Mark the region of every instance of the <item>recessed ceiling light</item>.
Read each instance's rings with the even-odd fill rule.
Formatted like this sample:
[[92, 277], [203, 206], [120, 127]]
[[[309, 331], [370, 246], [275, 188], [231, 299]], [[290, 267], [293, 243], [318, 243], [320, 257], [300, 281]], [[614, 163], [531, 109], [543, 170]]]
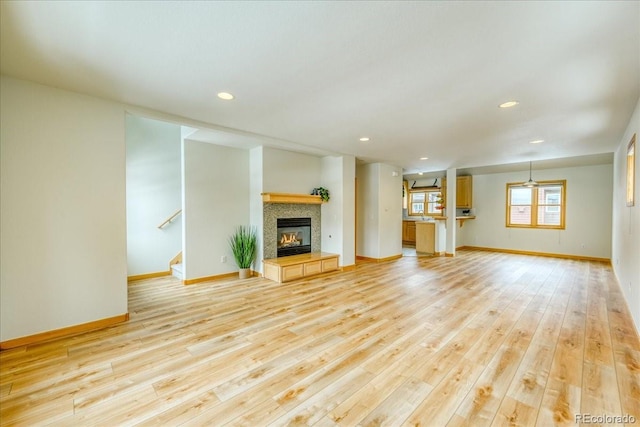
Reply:
[[536, 140], [530, 141], [531, 144], [536, 144], [544, 142], [544, 140], [540, 139]]
[[418, 172], [418, 175], [423, 175], [423, 172]]
[[226, 100], [233, 100], [234, 98], [235, 97], [231, 94], [227, 92], [220, 92], [216, 95], [221, 99]]
[[426, 160], [429, 158], [427, 157], [421, 157], [420, 160]]
[[359, 138], [359, 141], [363, 142], [367, 142], [371, 140], [370, 139], [369, 137], [363, 137]]
[[507, 101], [509, 102], [505, 102], [499, 105], [500, 108], [508, 108], [513, 107], [519, 104], [519, 102], [515, 101]]

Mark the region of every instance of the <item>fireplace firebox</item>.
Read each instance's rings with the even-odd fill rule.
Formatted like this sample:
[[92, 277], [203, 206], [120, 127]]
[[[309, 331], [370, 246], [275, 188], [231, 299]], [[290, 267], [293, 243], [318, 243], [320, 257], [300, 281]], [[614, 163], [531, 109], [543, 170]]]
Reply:
[[311, 252], [311, 218], [279, 218], [277, 221], [277, 257], [283, 257], [293, 255], [302, 254]]

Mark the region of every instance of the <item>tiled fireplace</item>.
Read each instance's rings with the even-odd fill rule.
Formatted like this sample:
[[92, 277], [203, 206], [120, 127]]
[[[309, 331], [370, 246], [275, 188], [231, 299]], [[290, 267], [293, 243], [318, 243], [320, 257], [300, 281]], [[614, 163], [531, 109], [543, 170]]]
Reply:
[[[306, 252], [319, 252], [321, 249], [321, 206], [308, 204], [270, 203], [265, 203], [263, 206], [263, 240], [264, 244], [263, 255], [265, 259], [270, 259], [285, 255], [292, 255], [296, 253], [305, 253], [296, 251], [303, 249]], [[278, 231], [278, 220], [280, 220], [280, 224], [287, 224], [287, 221], [295, 220], [298, 221], [302, 219], [309, 223], [308, 236], [304, 236], [304, 231], [300, 230], [291, 230], [287, 232], [283, 230]], [[305, 248], [298, 248], [298, 246], [308, 246]], [[300, 245], [296, 240], [302, 240]], [[310, 238], [310, 245], [307, 244]], [[280, 255], [278, 251], [280, 245]], [[295, 235], [291, 236], [292, 231]], [[287, 229], [292, 228], [287, 226]]]

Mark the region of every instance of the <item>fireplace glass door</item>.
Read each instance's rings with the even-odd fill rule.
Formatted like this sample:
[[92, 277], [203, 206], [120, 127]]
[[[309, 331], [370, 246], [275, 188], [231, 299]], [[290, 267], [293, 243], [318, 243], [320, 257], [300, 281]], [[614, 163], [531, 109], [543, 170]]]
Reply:
[[280, 257], [306, 253], [311, 253], [311, 218], [279, 218], [277, 221], [277, 256]]

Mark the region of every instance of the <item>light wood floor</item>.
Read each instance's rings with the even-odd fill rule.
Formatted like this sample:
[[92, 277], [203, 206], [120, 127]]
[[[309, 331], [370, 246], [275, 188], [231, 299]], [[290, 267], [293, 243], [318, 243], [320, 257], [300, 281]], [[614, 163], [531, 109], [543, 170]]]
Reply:
[[282, 284], [258, 278], [183, 286], [169, 278], [142, 281], [129, 286], [130, 322], [112, 328], [0, 353], [0, 413], [2, 426], [52, 424], [58, 426], [101, 425], [291, 425], [345, 426], [394, 425], [453, 426], [574, 424], [575, 413], [633, 415], [640, 425], [640, 343], [610, 266], [600, 263], [462, 250], [455, 258], [406, 257], [392, 262], [361, 264], [353, 271]]

